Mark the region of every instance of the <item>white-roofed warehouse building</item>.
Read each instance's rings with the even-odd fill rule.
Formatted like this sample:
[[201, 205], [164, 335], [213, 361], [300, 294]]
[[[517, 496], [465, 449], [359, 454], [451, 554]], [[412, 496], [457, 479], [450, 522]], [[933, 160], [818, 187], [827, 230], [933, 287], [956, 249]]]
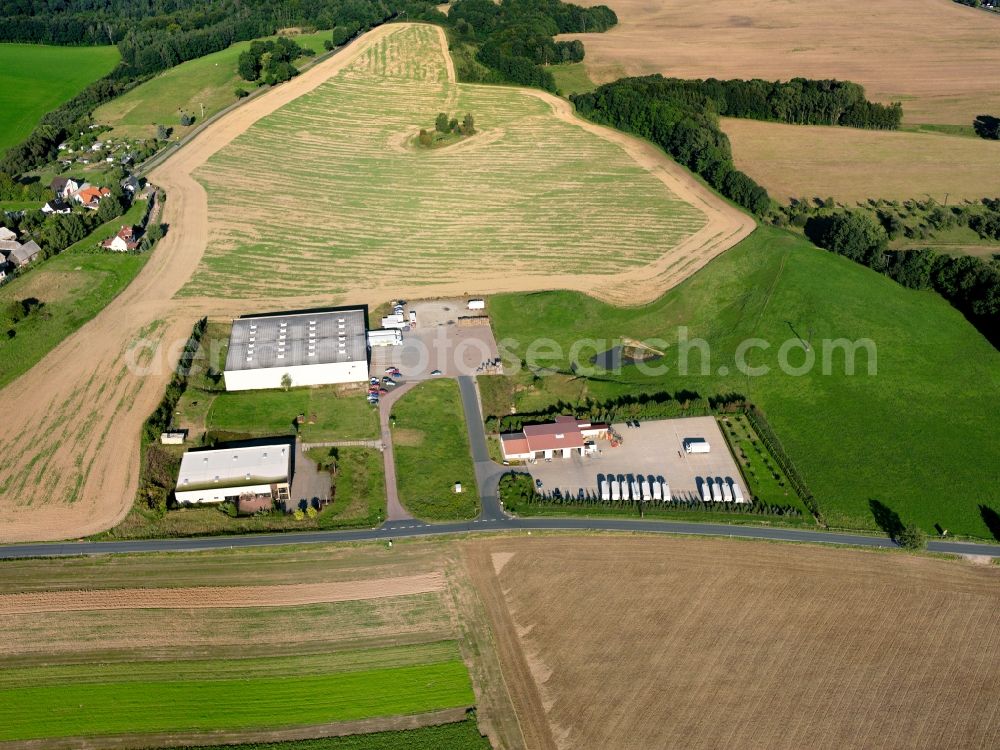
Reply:
[[244, 447], [223, 448], [188, 452], [183, 455], [175, 492], [177, 504], [198, 504], [232, 502], [242, 505], [267, 500], [267, 504], [288, 501], [291, 478], [291, 448], [288, 442]]
[[224, 375], [227, 391], [281, 388], [286, 375], [290, 378], [292, 387], [368, 381], [368, 349], [365, 309], [328, 311], [312, 311], [243, 317], [233, 321]]

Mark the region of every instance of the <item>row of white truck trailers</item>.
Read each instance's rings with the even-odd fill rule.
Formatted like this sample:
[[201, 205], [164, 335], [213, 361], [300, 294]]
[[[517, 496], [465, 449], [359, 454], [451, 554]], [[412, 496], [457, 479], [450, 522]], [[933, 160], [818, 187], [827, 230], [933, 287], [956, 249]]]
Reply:
[[701, 497], [704, 502], [729, 502], [744, 503], [745, 499], [739, 484], [730, 477], [723, 478], [719, 477], [699, 477], [697, 480]]
[[598, 484], [602, 501], [616, 501], [625, 500], [669, 502], [671, 498], [669, 485], [662, 477], [639, 475], [599, 475]]

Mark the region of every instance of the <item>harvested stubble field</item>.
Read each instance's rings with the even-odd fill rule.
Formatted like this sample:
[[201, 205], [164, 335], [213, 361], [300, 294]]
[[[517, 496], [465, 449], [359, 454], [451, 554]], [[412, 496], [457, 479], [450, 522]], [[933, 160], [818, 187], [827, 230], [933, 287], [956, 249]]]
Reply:
[[722, 540], [623, 538], [549, 538], [469, 542], [466, 561], [491, 614], [505, 678], [530, 745], [536, 748], [694, 748], [995, 747], [1000, 741], [1000, 622], [1000, 568], [897, 554]]
[[[905, 123], [961, 126], [970, 132], [975, 115], [1000, 112], [1000, 89], [990, 72], [1000, 66], [1000, 17], [945, 0], [885, 0], [875, 3], [859, 0], [820, 4], [811, 0], [736, 0], [726, 3], [650, 3], [645, 0], [609, 0], [621, 23], [607, 33], [566, 36], [583, 39], [587, 52], [585, 65], [592, 78], [600, 84], [627, 75], [661, 74], [682, 78], [788, 79], [796, 76], [852, 80], [865, 86], [869, 98], [883, 102], [902, 101]], [[840, 200], [875, 198], [917, 198], [929, 193], [942, 201], [948, 191], [954, 197], [978, 198], [998, 192], [998, 148], [982, 140], [941, 133], [872, 133], [855, 129], [787, 126], [775, 123], [733, 121], [724, 125], [732, 140], [736, 164], [783, 202], [790, 196], [832, 196]]]
[[[438, 29], [418, 25], [387, 35], [331, 80], [255, 124], [195, 173], [208, 192], [210, 237], [203, 263], [183, 294], [231, 297], [273, 295], [275, 272], [280, 274], [282, 292], [307, 296], [373, 286], [385, 289], [449, 283], [479, 288], [485, 279], [503, 279], [523, 287], [558, 284], [575, 276], [607, 277], [606, 286], [617, 286], [616, 275], [641, 269], [646, 277], [655, 264], [673, 271], [706, 261], [688, 240], [706, 226], [706, 215], [674, 193], [619, 146], [553, 114], [551, 101], [516, 88], [456, 85]], [[430, 127], [439, 111], [474, 115], [478, 134], [455, 145], [429, 152], [414, 149], [410, 143], [421, 127]], [[478, 269], [475, 282], [467, 278], [469, 268]]]
[[[489, 670], [499, 671], [484, 618], [453, 543], [421, 542], [408, 544], [242, 550], [209, 553], [13, 561], [0, 567], [0, 603], [9, 631], [0, 648], [0, 740], [88, 736], [95, 747], [162, 745], [174, 737], [186, 745], [208, 740], [207, 729], [234, 742], [334, 734], [361, 721], [359, 732], [462, 719], [462, 710], [478, 701], [485, 726], [502, 725], [511, 709], [498, 704]], [[251, 575], [268, 585], [243, 586]], [[473, 695], [470, 669], [480, 698]]]

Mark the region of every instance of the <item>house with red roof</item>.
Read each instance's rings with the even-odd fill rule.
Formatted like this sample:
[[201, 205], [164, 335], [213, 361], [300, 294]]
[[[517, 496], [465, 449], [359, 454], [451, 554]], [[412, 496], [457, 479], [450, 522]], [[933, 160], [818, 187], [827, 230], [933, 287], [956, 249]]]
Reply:
[[139, 243], [133, 226], [122, 225], [120, 230], [112, 237], [102, 242], [101, 245], [104, 249], [120, 252], [125, 252], [136, 249]]
[[593, 440], [607, 435], [608, 425], [578, 419], [571, 416], [558, 416], [553, 423], [524, 426], [521, 432], [507, 433], [500, 436], [502, 452], [505, 460], [528, 461], [538, 459], [550, 459], [554, 457], [569, 458], [574, 454], [582, 455], [587, 451]]
[[96, 209], [102, 199], [111, 195], [110, 189], [103, 187], [99, 187], [88, 185], [73, 193], [72, 198], [87, 208]]

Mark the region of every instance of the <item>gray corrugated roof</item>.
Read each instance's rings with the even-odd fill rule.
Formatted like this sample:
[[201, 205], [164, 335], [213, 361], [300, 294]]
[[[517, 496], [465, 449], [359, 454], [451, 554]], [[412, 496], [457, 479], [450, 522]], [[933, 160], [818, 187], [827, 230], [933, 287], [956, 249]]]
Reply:
[[329, 312], [313, 312], [240, 318], [233, 321], [225, 370], [231, 371], [345, 362], [367, 361], [367, 346], [364, 311], [359, 309]]

